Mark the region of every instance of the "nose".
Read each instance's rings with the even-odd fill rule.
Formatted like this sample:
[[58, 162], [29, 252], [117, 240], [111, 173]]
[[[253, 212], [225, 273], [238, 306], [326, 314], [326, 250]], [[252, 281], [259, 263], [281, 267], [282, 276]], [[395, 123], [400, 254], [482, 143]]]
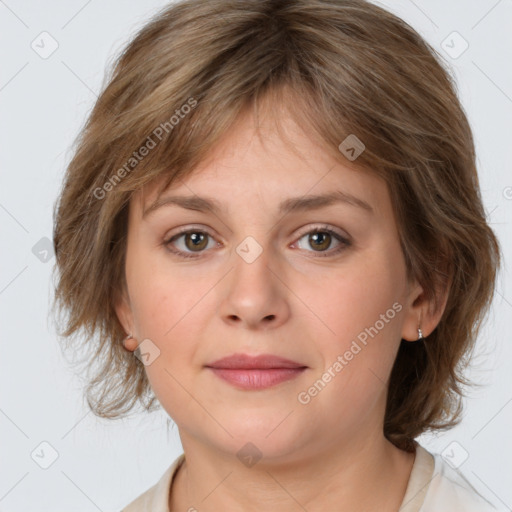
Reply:
[[272, 256], [270, 249], [265, 249], [254, 259], [245, 257], [244, 252], [234, 252], [232, 260], [233, 268], [224, 282], [223, 299], [220, 306], [220, 314], [224, 322], [254, 330], [276, 328], [283, 324], [289, 318], [290, 312], [288, 299], [290, 291], [285, 284], [285, 276], [283, 270], [278, 267], [278, 262]]

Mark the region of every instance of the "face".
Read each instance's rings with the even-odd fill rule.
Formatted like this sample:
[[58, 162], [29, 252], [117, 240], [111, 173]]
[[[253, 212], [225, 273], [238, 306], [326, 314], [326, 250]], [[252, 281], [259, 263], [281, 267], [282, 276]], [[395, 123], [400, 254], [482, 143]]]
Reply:
[[[387, 382], [401, 340], [418, 326], [410, 307], [412, 300], [390, 199], [385, 183], [373, 174], [351, 168], [341, 153], [337, 159], [282, 113], [281, 124], [286, 134], [286, 141], [264, 120], [260, 121], [260, 135], [256, 134], [253, 116], [245, 114], [190, 177], [171, 186], [159, 199], [181, 196], [212, 199], [219, 209], [211, 211], [198, 204], [179, 205], [170, 201], [142, 215], [157, 200], [155, 186], [131, 198], [126, 261], [127, 297], [117, 308], [118, 316], [128, 332], [149, 348], [147, 375], [158, 400], [177, 424], [186, 451], [186, 443], [200, 443], [233, 455], [250, 441], [267, 457], [302, 457], [382, 433]], [[258, 370], [231, 372], [234, 383], [223, 379], [223, 373], [207, 366], [231, 354], [270, 354], [298, 363], [300, 370], [266, 370], [264, 383], [255, 376]], [[335, 193], [339, 199], [329, 203], [305, 199]]]

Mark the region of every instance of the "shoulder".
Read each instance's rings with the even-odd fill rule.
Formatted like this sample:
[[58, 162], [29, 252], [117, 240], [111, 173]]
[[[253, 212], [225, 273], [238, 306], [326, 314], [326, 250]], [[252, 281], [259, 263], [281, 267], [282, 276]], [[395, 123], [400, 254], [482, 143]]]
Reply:
[[496, 507], [481, 495], [478, 492], [467, 479], [461, 471], [450, 466], [439, 453], [431, 453], [434, 459], [434, 470], [430, 480], [422, 507], [420, 508], [420, 512], [450, 512], [457, 510], [468, 512], [495, 512], [505, 510]]
[[170, 491], [172, 480], [178, 468], [184, 459], [184, 455], [182, 452], [167, 469], [156, 483], [122, 509], [121, 512], [168, 512], [169, 493]]

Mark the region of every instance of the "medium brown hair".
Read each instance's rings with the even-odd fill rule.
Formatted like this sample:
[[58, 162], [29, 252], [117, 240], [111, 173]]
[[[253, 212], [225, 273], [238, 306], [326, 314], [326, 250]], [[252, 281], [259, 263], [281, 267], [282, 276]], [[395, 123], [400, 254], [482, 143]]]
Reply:
[[[65, 315], [60, 335], [86, 349], [88, 374], [87, 402], [95, 414], [109, 419], [125, 415], [139, 402], [148, 411], [157, 405], [141, 362], [121, 346], [125, 334], [113, 307], [125, 287], [125, 262], [128, 204], [134, 192], [161, 180], [160, 192], [174, 182], [189, 175], [247, 107], [256, 109], [264, 103], [284, 105], [300, 124], [315, 134], [338, 159], [377, 174], [386, 181], [395, 213], [409, 278], [417, 280], [436, 309], [443, 290], [449, 290], [446, 306], [437, 328], [420, 342], [402, 341], [390, 376], [383, 434], [398, 447], [411, 451], [413, 438], [428, 430], [448, 428], [460, 422], [462, 385], [470, 384], [462, 374], [492, 299], [500, 256], [498, 243], [486, 220], [479, 189], [472, 132], [456, 92], [456, 86], [440, 56], [406, 22], [375, 5], [362, 0], [191, 0], [169, 5], [140, 30], [116, 60], [99, 97], [73, 148], [74, 152], [54, 212], [54, 245], [58, 275], [54, 305]], [[367, 147], [355, 162], [348, 162], [337, 146], [352, 133]]]

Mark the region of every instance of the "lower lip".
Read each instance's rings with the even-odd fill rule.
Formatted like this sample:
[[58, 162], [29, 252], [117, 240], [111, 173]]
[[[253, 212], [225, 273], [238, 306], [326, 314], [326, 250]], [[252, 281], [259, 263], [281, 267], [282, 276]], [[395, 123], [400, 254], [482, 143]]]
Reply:
[[217, 376], [238, 388], [242, 389], [253, 390], [263, 389], [271, 387], [285, 381], [293, 379], [302, 373], [307, 368], [287, 368], [265, 369], [231, 369], [213, 368], [209, 367]]

